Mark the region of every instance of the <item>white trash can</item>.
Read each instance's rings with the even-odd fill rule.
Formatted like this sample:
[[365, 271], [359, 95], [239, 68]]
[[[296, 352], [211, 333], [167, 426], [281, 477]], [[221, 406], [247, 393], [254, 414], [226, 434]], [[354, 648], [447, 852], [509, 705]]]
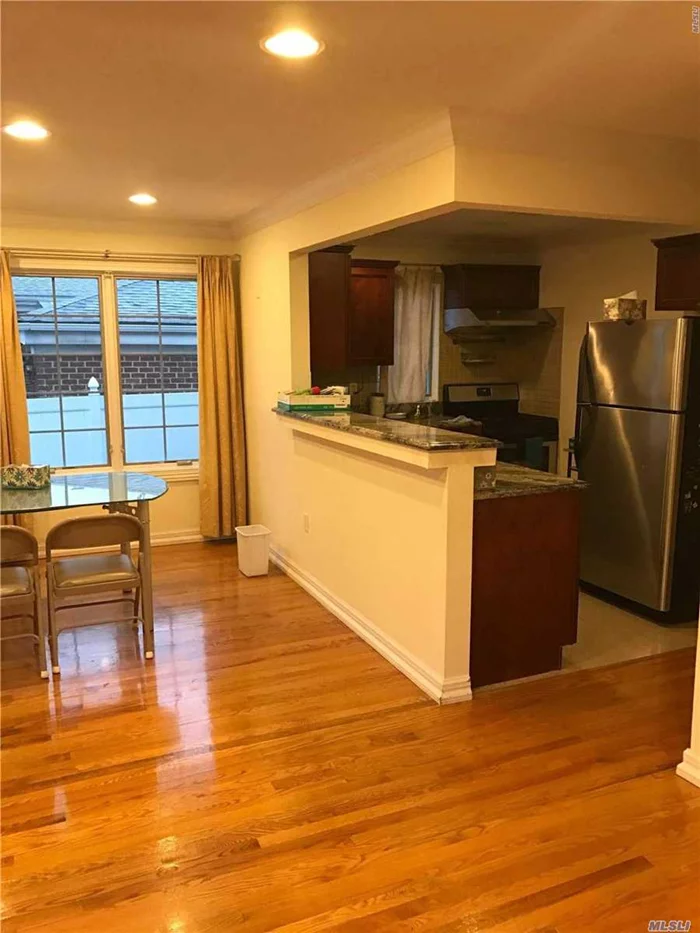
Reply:
[[269, 567], [269, 541], [271, 533], [269, 529], [259, 523], [254, 525], [236, 526], [238, 561], [239, 570], [246, 576], [268, 575]]

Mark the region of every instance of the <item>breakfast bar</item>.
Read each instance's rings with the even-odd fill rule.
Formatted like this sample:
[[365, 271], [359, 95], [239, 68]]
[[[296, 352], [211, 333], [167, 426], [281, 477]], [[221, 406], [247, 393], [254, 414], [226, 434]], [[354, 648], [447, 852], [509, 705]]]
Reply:
[[348, 412], [318, 413], [276, 411], [281, 443], [290, 444], [293, 471], [290, 477], [284, 549], [273, 550], [273, 560], [339, 618], [439, 703], [456, 702], [471, 697], [469, 669], [472, 551], [475, 469], [495, 465], [498, 443], [490, 439]]

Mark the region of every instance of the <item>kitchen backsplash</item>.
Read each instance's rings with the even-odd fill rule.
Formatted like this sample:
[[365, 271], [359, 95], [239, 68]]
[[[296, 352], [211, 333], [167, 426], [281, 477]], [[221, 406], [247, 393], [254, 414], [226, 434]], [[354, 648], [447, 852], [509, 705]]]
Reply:
[[[441, 394], [444, 383], [461, 382], [517, 382], [520, 387], [520, 410], [527, 413], [559, 418], [563, 317], [563, 308], [549, 309], [557, 323], [554, 328], [521, 335], [510, 336], [504, 341], [488, 341], [468, 343], [462, 347], [455, 345], [449, 337], [441, 332], [439, 373]], [[472, 358], [493, 360], [469, 365], [462, 362], [462, 349]]]
[[[351, 367], [335, 371], [330, 371], [316, 374], [317, 382], [321, 387], [329, 385], [344, 385], [349, 386], [353, 384], [357, 385], [358, 391], [352, 395], [352, 408], [358, 410], [367, 410], [370, 393], [377, 392], [377, 366], [367, 366], [365, 367]], [[380, 391], [386, 391], [386, 384], [380, 386]], [[385, 376], [382, 374], [382, 383], [386, 382]]]

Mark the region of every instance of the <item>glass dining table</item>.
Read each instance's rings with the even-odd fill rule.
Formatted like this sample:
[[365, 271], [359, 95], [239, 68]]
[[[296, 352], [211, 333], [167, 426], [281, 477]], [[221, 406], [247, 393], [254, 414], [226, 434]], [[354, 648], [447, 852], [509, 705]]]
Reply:
[[154, 620], [150, 528], [150, 502], [163, 496], [168, 491], [168, 484], [162, 479], [152, 475], [133, 472], [98, 472], [52, 475], [50, 485], [37, 489], [0, 488], [0, 514], [25, 514], [95, 506], [99, 506], [111, 512], [121, 512], [134, 515], [140, 520], [144, 531], [141, 559], [142, 571], [142, 599], [144, 626], [144, 652], [146, 658], [152, 658], [154, 651]]

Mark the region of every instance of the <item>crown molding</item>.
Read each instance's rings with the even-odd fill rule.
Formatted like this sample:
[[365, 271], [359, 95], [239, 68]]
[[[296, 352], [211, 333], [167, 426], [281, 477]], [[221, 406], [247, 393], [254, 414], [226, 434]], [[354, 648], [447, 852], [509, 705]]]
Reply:
[[109, 218], [92, 218], [64, 215], [47, 215], [24, 211], [3, 209], [0, 221], [1, 238], [4, 242], [6, 231], [29, 230], [57, 231], [69, 231], [81, 234], [99, 234], [104, 235], [106, 230], [112, 235], [139, 236], [143, 237], [158, 236], [233, 242], [234, 236], [229, 222], [222, 223], [190, 222], [183, 220], [154, 220], [147, 218], [136, 220]]
[[247, 235], [279, 222], [304, 210], [343, 194], [357, 187], [455, 145], [450, 111], [445, 109], [406, 136], [350, 161], [281, 196], [233, 221], [231, 230], [235, 236]]

